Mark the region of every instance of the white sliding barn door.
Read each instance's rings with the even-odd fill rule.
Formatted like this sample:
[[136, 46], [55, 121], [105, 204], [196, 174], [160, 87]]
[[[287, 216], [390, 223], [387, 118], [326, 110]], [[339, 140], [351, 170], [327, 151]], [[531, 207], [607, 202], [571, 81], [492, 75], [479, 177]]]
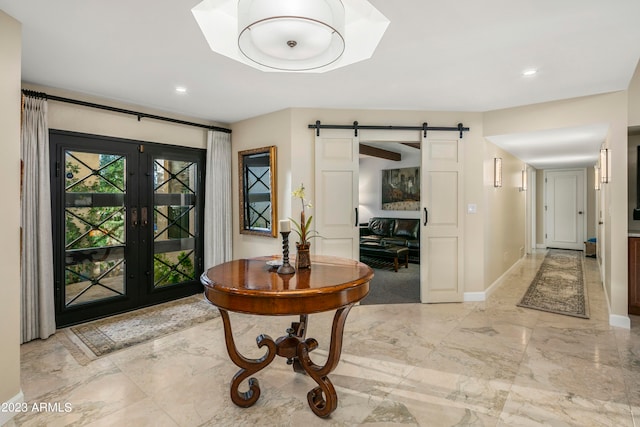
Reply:
[[464, 265], [463, 260], [464, 249], [463, 244], [463, 154], [462, 143], [456, 132], [446, 132], [430, 131], [422, 140], [422, 183], [421, 206], [422, 210], [421, 237], [421, 302], [426, 303], [449, 302], [459, 302], [463, 300], [464, 284], [463, 269]]
[[323, 130], [315, 139], [315, 196], [316, 200], [314, 220], [315, 228], [323, 238], [314, 238], [311, 243], [316, 249], [313, 253], [355, 259], [359, 259], [359, 233], [357, 213], [358, 203], [359, 139], [354, 134], [353, 130]]
[[583, 168], [579, 170], [551, 171], [545, 171], [545, 207], [546, 211], [545, 220], [546, 229], [545, 238], [547, 247], [579, 250], [584, 249], [585, 221], [586, 214], [585, 191], [586, 172]]

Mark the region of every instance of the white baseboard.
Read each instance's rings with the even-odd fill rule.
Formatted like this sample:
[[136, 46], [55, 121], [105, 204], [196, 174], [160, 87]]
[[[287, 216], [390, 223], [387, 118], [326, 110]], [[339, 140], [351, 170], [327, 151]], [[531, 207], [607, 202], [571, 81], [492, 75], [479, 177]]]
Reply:
[[498, 287], [502, 279], [512, 271], [523, 259], [527, 255], [525, 255], [519, 259], [507, 270], [490, 285], [485, 291], [481, 292], [465, 292], [463, 296], [463, 302], [478, 302], [485, 301], [489, 295], [493, 293]]
[[536, 248], [539, 249], [546, 249], [546, 244], [536, 244]]
[[486, 292], [465, 292], [463, 296], [463, 301], [466, 302], [478, 302], [485, 301], [486, 299]]
[[614, 315], [610, 314], [609, 317], [609, 324], [612, 326], [622, 328], [629, 330], [630, 328], [630, 319], [628, 316], [618, 315]]
[[626, 329], [630, 329], [630, 319], [628, 316], [611, 314], [611, 305], [609, 297], [606, 286], [604, 286], [604, 279], [603, 270], [598, 262], [598, 268], [600, 272], [601, 283], [602, 285], [602, 290], [605, 296], [605, 301], [607, 310], [609, 314], [609, 325]]
[[[8, 404], [9, 407], [13, 405], [20, 404], [24, 402], [24, 395], [21, 390], [18, 394], [3, 404]], [[17, 414], [14, 412], [8, 412], [0, 411], [0, 426], [4, 425]]]
[[487, 297], [488, 296], [494, 292], [502, 283], [503, 279], [515, 269], [522, 261], [526, 256], [525, 254], [524, 256], [519, 259], [508, 269], [500, 276], [489, 286], [485, 292]]

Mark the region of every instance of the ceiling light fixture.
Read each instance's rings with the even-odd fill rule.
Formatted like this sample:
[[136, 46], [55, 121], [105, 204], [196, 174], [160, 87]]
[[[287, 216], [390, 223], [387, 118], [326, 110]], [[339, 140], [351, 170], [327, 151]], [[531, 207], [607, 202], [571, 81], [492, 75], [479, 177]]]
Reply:
[[269, 0], [239, 0], [238, 5], [238, 45], [241, 53], [250, 60], [260, 65], [290, 71], [298, 71], [322, 67], [332, 63], [342, 56], [345, 48], [344, 29], [344, 7], [340, 0], [327, 1], [323, 0], [286, 2]]
[[527, 77], [532, 76], [536, 74], [537, 74], [538, 70], [536, 69], [528, 69], [522, 72], [523, 77], [524, 76]]
[[178, 86], [175, 89], [176, 92], [182, 94], [186, 93], [187, 91], [186, 87]]
[[191, 10], [212, 51], [264, 71], [307, 72], [324, 72], [370, 58], [375, 50], [390, 22], [366, 0], [308, 0], [302, 1], [276, 0], [204, 0]]

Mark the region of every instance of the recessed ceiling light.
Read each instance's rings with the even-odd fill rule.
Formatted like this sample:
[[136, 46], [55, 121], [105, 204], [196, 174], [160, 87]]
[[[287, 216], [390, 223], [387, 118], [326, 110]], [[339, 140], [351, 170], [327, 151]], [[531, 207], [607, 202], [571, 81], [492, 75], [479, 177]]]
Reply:
[[179, 93], [183, 94], [187, 92], [187, 91], [186, 87], [178, 86], [175, 89], [176, 92]]
[[522, 75], [526, 77], [528, 76], [532, 76], [536, 74], [537, 74], [538, 70], [536, 69], [527, 69], [522, 72]]

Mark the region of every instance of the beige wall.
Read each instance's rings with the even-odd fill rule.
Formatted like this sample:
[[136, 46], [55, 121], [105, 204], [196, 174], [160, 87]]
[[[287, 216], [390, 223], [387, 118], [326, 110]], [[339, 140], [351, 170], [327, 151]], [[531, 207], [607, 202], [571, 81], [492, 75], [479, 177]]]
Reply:
[[[403, 211], [402, 210], [392, 211], [382, 209], [382, 170], [406, 168], [415, 168], [421, 165], [421, 150], [412, 149], [413, 151], [409, 153], [403, 153], [401, 161], [391, 160], [367, 156], [360, 158], [359, 163], [359, 212], [358, 217], [360, 223], [367, 223], [371, 217], [376, 217], [415, 218], [419, 219], [421, 215], [420, 209]], [[397, 143], [388, 143], [384, 148], [392, 151], [396, 151]], [[366, 140], [361, 142], [366, 144]]]
[[604, 224], [601, 226], [599, 244], [604, 245], [601, 263], [603, 270], [603, 279], [610, 303], [611, 324], [628, 325], [627, 304], [627, 146], [628, 95], [625, 91], [506, 109], [486, 112], [484, 122], [486, 135], [496, 135], [606, 123], [609, 127], [609, 133], [605, 145], [611, 149], [612, 161], [612, 170], [611, 183], [604, 185], [600, 195], [603, 200], [602, 208]]
[[[278, 166], [279, 218], [291, 217], [291, 188], [303, 182], [308, 189], [307, 194], [310, 200], [314, 200], [313, 186], [314, 180], [314, 131], [307, 126], [319, 120], [324, 124], [350, 124], [357, 120], [362, 125], [401, 125], [420, 126], [424, 121], [434, 126], [455, 126], [460, 122], [472, 129], [463, 136], [464, 154], [464, 166], [465, 204], [474, 203], [478, 208], [478, 214], [466, 214], [464, 226], [465, 268], [465, 292], [480, 292], [485, 290], [483, 253], [485, 204], [483, 175], [484, 141], [482, 137], [482, 114], [476, 113], [368, 110], [290, 109], [232, 124], [234, 151], [274, 144], [278, 145]], [[281, 240], [238, 234], [236, 218], [234, 225], [234, 258], [277, 253], [281, 251]], [[360, 141], [420, 141], [420, 133], [416, 131], [386, 131], [360, 130]], [[234, 183], [234, 217], [237, 217], [237, 183]], [[233, 166], [237, 169], [237, 159]]]
[[[70, 131], [150, 142], [169, 144], [197, 148], [206, 149], [207, 133], [206, 129], [143, 118], [139, 122], [136, 116], [55, 101], [48, 101], [48, 118], [49, 128]], [[94, 97], [79, 93], [24, 83], [23, 88], [44, 92], [48, 94], [120, 108], [214, 126], [229, 127], [228, 125], [200, 120], [165, 112]]]
[[[23, 400], [20, 385], [20, 257], [20, 208], [19, 194], [20, 182], [20, 105], [21, 95], [20, 90], [21, 68], [21, 24], [0, 10], [0, 140], [2, 155], [0, 159], [0, 168], [3, 172], [3, 203], [6, 207], [0, 211], [0, 222], [3, 231], [0, 249], [0, 271], [2, 271], [2, 282], [0, 286], [0, 371], [0, 402]], [[0, 411], [0, 425], [9, 419], [10, 414]]]
[[640, 62], [639, 62], [636, 69], [628, 90], [629, 95], [628, 98], [628, 122], [629, 126], [638, 127], [640, 126]]
[[[485, 271], [484, 280], [486, 285], [491, 285], [507, 270], [525, 254], [525, 222], [526, 192], [518, 191], [521, 184], [521, 171], [526, 167], [523, 162], [490, 142], [486, 140], [484, 157], [485, 173], [484, 181], [486, 202], [486, 213], [484, 227], [485, 231], [484, 248], [484, 257]], [[501, 187], [494, 187], [494, 161], [495, 157], [502, 158], [502, 170], [503, 182]]]
[[[279, 111], [232, 124], [232, 196], [233, 218], [233, 259], [244, 258], [266, 255], [279, 254], [283, 251], [280, 235], [276, 238], [269, 236], [258, 236], [239, 233], [239, 185], [238, 152], [251, 149], [275, 145], [277, 150], [277, 177], [277, 209], [278, 217], [276, 221], [287, 218], [291, 216], [291, 197], [292, 185], [299, 185], [298, 179], [292, 184], [292, 164], [297, 163], [297, 159], [292, 161], [293, 156], [291, 131], [291, 110], [285, 110]], [[311, 181], [304, 181], [307, 186]]]

